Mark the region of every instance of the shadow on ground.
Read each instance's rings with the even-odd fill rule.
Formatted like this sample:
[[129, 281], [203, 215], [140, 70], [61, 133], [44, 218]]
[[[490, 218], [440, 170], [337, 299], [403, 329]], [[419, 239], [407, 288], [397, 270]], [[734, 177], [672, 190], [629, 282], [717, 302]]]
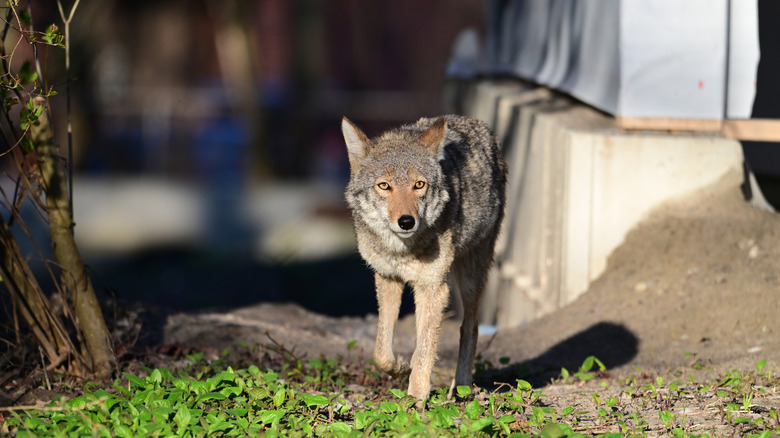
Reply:
[[[573, 374], [578, 370], [588, 356], [595, 356], [604, 364], [607, 370], [629, 363], [638, 353], [639, 341], [636, 336], [622, 325], [610, 322], [600, 322], [558, 343], [536, 358], [508, 365], [503, 368], [484, 371], [476, 376], [476, 385], [492, 390], [504, 382], [514, 387], [517, 379], [527, 380], [533, 387], [542, 387], [561, 375], [561, 369], [565, 368]], [[598, 371], [595, 366], [591, 371]]]

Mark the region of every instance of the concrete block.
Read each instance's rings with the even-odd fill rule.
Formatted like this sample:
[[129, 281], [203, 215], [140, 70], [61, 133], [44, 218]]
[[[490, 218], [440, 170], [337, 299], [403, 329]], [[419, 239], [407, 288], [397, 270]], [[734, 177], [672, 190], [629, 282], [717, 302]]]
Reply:
[[[507, 217], [497, 246], [496, 265], [482, 308], [482, 322], [503, 327], [515, 326], [548, 313], [571, 302], [586, 291], [591, 282], [604, 272], [609, 254], [621, 244], [626, 234], [654, 208], [667, 200], [688, 194], [713, 183], [730, 171], [742, 171], [742, 152], [739, 142], [713, 135], [621, 131], [612, 118], [577, 102], [551, 94], [543, 95], [530, 89], [516, 90], [504, 99], [499, 92], [507, 90], [505, 84], [498, 90], [488, 91], [483, 83], [481, 94], [497, 99], [494, 105], [484, 102], [480, 108], [497, 108], [490, 122], [503, 141], [510, 172], [509, 177]], [[495, 121], [508, 113], [512, 115], [512, 120]]]

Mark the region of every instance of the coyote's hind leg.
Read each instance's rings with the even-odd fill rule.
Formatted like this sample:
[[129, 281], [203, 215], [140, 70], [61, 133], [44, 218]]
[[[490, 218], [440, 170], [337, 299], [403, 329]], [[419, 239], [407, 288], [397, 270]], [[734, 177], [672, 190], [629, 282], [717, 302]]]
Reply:
[[455, 376], [450, 389], [450, 397], [457, 386], [472, 386], [472, 369], [475, 356], [478, 337], [478, 317], [481, 298], [485, 288], [492, 255], [492, 247], [472, 252], [470, 257], [456, 264], [451, 274], [450, 281], [457, 283], [464, 312], [460, 330], [459, 353]]

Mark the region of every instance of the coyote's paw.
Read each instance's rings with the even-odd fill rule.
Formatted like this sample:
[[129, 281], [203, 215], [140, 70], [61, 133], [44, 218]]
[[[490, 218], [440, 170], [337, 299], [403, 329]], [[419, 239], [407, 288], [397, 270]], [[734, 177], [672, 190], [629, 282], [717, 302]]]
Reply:
[[392, 357], [383, 359], [381, 358], [375, 357], [375, 362], [378, 368], [386, 372], [395, 378], [399, 379], [408, 375], [410, 371], [408, 363], [400, 356], [394, 358]]
[[390, 375], [397, 379], [401, 379], [407, 376], [410, 372], [410, 368], [407, 362], [403, 358], [399, 357], [394, 361], [392, 369], [387, 371]]

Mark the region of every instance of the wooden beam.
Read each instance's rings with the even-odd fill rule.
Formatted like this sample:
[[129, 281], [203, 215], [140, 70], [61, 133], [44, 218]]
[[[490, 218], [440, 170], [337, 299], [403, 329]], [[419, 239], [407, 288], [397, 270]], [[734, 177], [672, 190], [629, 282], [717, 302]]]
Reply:
[[620, 117], [616, 117], [618, 125], [621, 129], [634, 130], [651, 130], [674, 131], [697, 131], [716, 132], [721, 131], [722, 125], [722, 120], [716, 119], [692, 119], [670, 118], [629, 117]]
[[732, 119], [723, 121], [722, 133], [725, 137], [735, 139], [753, 141], [776, 142], [780, 142], [780, 119], [757, 119], [741, 120]]
[[638, 117], [616, 117], [617, 124], [621, 129], [632, 130], [673, 131], [689, 131], [719, 133], [725, 137], [739, 140], [773, 142], [780, 142], [780, 119], [729, 119], [725, 120], [705, 119], [648, 118]]

